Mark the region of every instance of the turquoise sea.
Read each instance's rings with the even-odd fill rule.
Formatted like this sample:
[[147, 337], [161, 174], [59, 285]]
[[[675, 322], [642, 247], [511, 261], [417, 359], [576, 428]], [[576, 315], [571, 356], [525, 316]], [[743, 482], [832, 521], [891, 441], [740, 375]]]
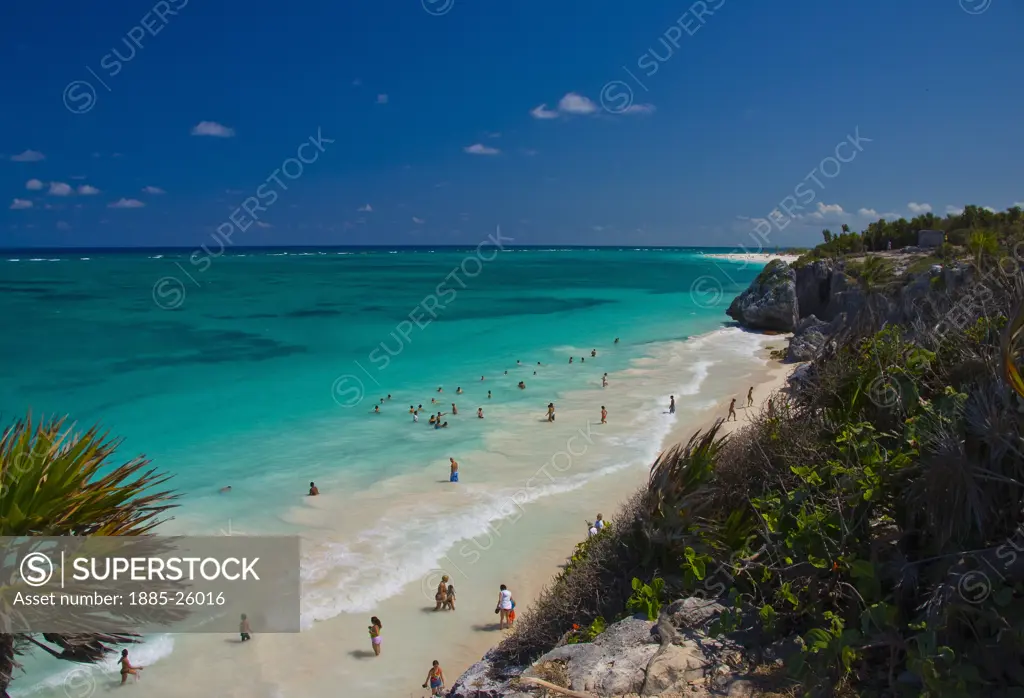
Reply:
[[[123, 441], [122, 457], [145, 453], [183, 495], [165, 531], [203, 534], [293, 531], [302, 525], [288, 515], [313, 480], [322, 491], [357, 495], [394, 476], [447, 462], [448, 454], [481, 450], [492, 431], [502, 429], [501, 418], [427, 434], [426, 415], [459, 404], [460, 415], [474, 416], [478, 406], [495, 415], [542, 410], [548, 399], [594, 385], [602, 373], [623, 371], [662, 344], [710, 332], [726, 324], [725, 308], [758, 272], [760, 267], [706, 258], [700, 249], [586, 249], [496, 248], [489, 244], [479, 248], [230, 249], [218, 255], [190, 250], [95, 250], [0, 252], [0, 308], [8, 329], [0, 337], [0, 416], [7, 424], [31, 409], [34, 415], [66, 415], [80, 429], [98, 422]], [[571, 370], [569, 356], [587, 359], [593, 371]], [[411, 424], [409, 405], [425, 407], [420, 425]], [[230, 497], [217, 492], [230, 485]]]

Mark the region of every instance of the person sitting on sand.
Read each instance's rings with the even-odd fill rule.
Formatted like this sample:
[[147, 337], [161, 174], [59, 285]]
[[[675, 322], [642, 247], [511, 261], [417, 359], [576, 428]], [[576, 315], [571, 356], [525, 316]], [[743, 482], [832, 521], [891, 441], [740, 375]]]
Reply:
[[319, 493], [318, 489], [315, 485], [314, 482], [310, 482], [310, 488], [308, 494], [308, 496], [315, 496], [319, 495]]
[[601, 408], [601, 424], [606, 424], [607, 422], [607, 411], [604, 405]]
[[123, 649], [118, 663], [119, 663], [121, 667], [120, 671], [121, 679], [121, 686], [126, 683], [128, 675], [133, 675], [138, 682], [139, 676], [139, 672], [145, 667], [139, 666], [133, 666], [129, 660], [128, 655], [128, 649]]
[[460, 388], [462, 387], [458, 387], [456, 393], [458, 394], [462, 394], [463, 392], [464, 391]]
[[457, 415], [458, 413], [456, 403], [451, 403], [452, 405], [452, 413], [453, 415]]
[[437, 589], [435, 596], [436, 606], [434, 610], [436, 611], [441, 610], [447, 599], [447, 584], [450, 578], [446, 575], [443, 575]]
[[246, 614], [242, 613], [240, 617], [239, 631], [240, 633], [240, 641], [243, 642], [251, 640], [251, 627]]
[[729, 407], [729, 411], [728, 416], [726, 421], [732, 420], [736, 421], [737, 419], [735, 408], [736, 399], [732, 397]]
[[458, 463], [454, 458], [450, 458], [450, 483], [459, 483]]
[[382, 623], [375, 615], [371, 619], [371, 624], [369, 627], [369, 633], [371, 640], [372, 648], [374, 652], [375, 656], [380, 656], [382, 639], [381, 637]]
[[430, 688], [432, 696], [442, 696], [443, 694], [445, 683], [443, 672], [437, 660], [434, 660], [427, 676], [427, 681], [423, 684], [422, 688]]
[[483, 420], [484, 416], [484, 415], [482, 407], [480, 407], [479, 409], [478, 407], [477, 417]]
[[747, 407], [752, 406], [754, 401], [753, 396], [754, 387], [752, 385], [749, 389], [747, 397]]
[[449, 584], [447, 588], [447, 598], [445, 606], [445, 609], [455, 611], [455, 591], [453, 585]]

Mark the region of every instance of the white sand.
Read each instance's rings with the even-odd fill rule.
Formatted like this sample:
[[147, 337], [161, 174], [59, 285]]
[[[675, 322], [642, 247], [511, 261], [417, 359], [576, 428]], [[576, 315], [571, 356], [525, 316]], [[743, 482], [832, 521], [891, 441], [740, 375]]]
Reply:
[[[591, 388], [559, 398], [556, 423], [543, 420], [543, 400], [536, 413], [508, 419], [506, 432], [487, 443], [486, 452], [460, 457], [461, 484], [447, 484], [445, 463], [433, 470], [393, 478], [355, 501], [325, 495], [309, 501], [292, 515], [304, 529], [304, 548], [326, 551], [339, 544], [370, 554], [390, 524], [423, 518], [436, 508], [439, 533], [454, 541], [433, 572], [417, 577], [363, 613], [344, 612], [317, 622], [300, 634], [261, 635], [255, 628], [252, 642], [240, 644], [236, 635], [176, 636], [173, 655], [146, 668], [143, 686], [147, 696], [175, 698], [182, 695], [293, 698], [352, 696], [389, 698], [427, 695], [420, 687], [434, 658], [440, 661], [449, 685], [501, 638], [493, 611], [500, 583], [507, 584], [523, 611], [586, 535], [585, 522], [600, 512], [612, 519], [622, 502], [645, 483], [654, 454], [726, 415], [729, 398], [737, 398], [739, 421], [726, 424], [727, 432], [744, 423], [751, 412], [745, 409], [747, 388], [752, 385], [757, 406], [784, 383], [792, 368], [769, 360], [767, 347], [783, 348], [787, 337], [754, 335], [734, 329], [655, 347], [652, 358], [637, 361], [632, 368], [609, 376], [610, 385], [602, 390], [598, 373]], [[463, 540], [442, 513], [467, 509], [485, 490], [477, 484], [508, 482], [510, 494], [485, 532]], [[303, 598], [352, 600], [364, 597], [383, 577], [371, 570], [340, 573], [333, 569], [303, 584]], [[457, 591], [457, 611], [434, 613], [433, 595], [441, 573], [448, 573]], [[594, 473], [592, 464], [610, 449], [632, 449], [637, 457], [603, 473]], [[373, 658], [367, 630], [370, 614], [383, 619], [382, 657]], [[98, 693], [114, 690], [117, 678], [108, 672], [98, 676]], [[669, 392], [678, 400], [675, 421], [666, 414]], [[610, 423], [599, 425], [600, 404], [608, 405]], [[404, 559], [378, 561], [399, 570]], [[664, 439], [635, 434], [658, 429]], [[703, 382], [691, 377], [708, 364]]]
[[740, 262], [753, 262], [766, 264], [773, 259], [779, 259], [787, 263], [791, 263], [799, 259], [798, 255], [759, 253], [716, 253], [712, 254], [704, 254], [704, 256], [714, 258]]

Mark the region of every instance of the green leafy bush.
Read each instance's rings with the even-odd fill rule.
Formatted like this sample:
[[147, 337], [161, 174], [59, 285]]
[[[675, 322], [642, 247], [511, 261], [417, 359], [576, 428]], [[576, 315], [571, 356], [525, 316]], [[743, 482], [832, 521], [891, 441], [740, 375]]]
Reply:
[[639, 578], [634, 578], [632, 582], [633, 595], [627, 600], [626, 609], [634, 613], [642, 613], [646, 615], [647, 619], [652, 621], [657, 619], [664, 600], [663, 595], [665, 588], [665, 581], [660, 578], [654, 578], [650, 584], [645, 584]]

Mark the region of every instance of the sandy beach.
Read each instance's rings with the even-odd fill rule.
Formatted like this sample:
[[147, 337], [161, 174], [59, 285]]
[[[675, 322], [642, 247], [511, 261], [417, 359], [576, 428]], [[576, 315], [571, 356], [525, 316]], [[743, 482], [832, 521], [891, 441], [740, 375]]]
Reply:
[[[560, 569], [598, 512], [612, 519], [622, 503], [645, 483], [649, 467], [657, 453], [726, 416], [729, 399], [736, 397], [739, 420], [725, 424], [726, 433], [742, 426], [773, 392], [782, 387], [793, 367], [769, 359], [770, 348], [782, 348], [787, 337], [758, 335], [731, 329], [680, 342], [665, 343], [629, 369], [609, 376], [610, 386], [602, 389], [598, 376], [593, 387], [559, 401], [556, 423], [547, 423], [541, 410], [509, 422], [507, 433], [487, 444], [486, 453], [463, 455], [460, 485], [449, 487], [444, 470], [397, 477], [356, 502], [334, 499], [328, 492], [293, 511], [293, 522], [303, 527], [304, 546], [351, 555], [363, 548], [370, 560], [390, 523], [423, 516], [434, 507], [438, 512], [458, 498], [480, 497], [476, 482], [511, 481], [514, 485], [482, 531], [468, 518], [464, 529], [436, 531], [452, 545], [430, 573], [420, 575], [375, 601], [374, 574], [340, 578], [328, 571], [304, 571], [303, 596], [316, 609], [332, 598], [342, 598], [350, 608], [356, 599], [367, 598], [366, 613], [344, 612], [324, 618], [304, 617], [305, 628], [301, 634], [258, 634], [243, 645], [237, 636], [198, 635], [163, 638], [164, 646], [173, 641], [173, 653], [145, 670], [146, 695], [171, 698], [187, 692], [225, 696], [307, 698], [340, 694], [386, 698], [427, 695], [420, 687], [434, 658], [442, 664], [448, 685], [502, 638], [493, 613], [500, 583], [506, 584], [523, 611]], [[594, 473], [586, 466], [602, 448], [624, 444], [635, 447], [639, 457], [611, 471]], [[743, 353], [719, 361], [693, 381], [676, 390], [668, 376], [694, 370], [697, 356], [720, 356], [743, 341]], [[434, 612], [434, 592], [443, 573], [449, 575], [457, 596], [455, 612]], [[652, 414], [616, 426], [616, 402], [639, 405], [642, 398]], [[367, 628], [371, 614], [382, 618], [382, 657], [373, 657]], [[649, 395], [675, 390], [677, 413], [672, 420], [666, 399], [651, 404]], [[100, 693], [116, 688], [117, 676], [108, 671], [95, 674]], [[610, 409], [609, 425], [600, 425], [599, 408], [606, 399]], [[641, 430], [649, 420], [662, 434], [651, 443], [650, 431]], [[745, 408], [748, 387], [754, 386], [755, 407]], [[405, 559], [377, 560], [384, 566], [399, 567]], [[360, 524], [375, 522], [372, 537]], [[144, 658], [146, 645], [132, 652]]]
[[752, 262], [762, 264], [767, 264], [770, 260], [778, 259], [788, 263], [792, 263], [798, 259], [800, 255], [784, 254], [758, 253], [716, 253], [712, 254], [705, 254], [702, 256], [718, 259], [740, 262]]

